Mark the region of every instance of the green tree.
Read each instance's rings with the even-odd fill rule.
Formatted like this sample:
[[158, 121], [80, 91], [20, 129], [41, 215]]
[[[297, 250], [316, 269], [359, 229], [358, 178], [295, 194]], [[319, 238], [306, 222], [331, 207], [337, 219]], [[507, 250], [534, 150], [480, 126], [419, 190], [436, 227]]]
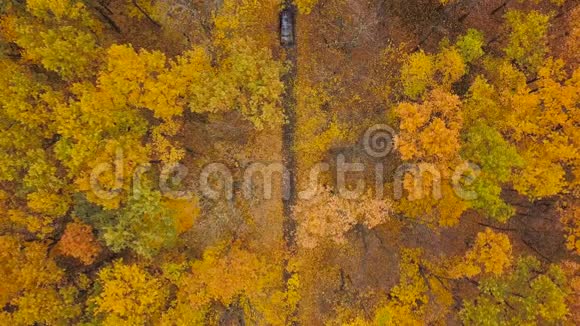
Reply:
[[101, 210], [97, 208], [97, 213], [92, 214], [86, 208], [77, 211], [80, 217], [95, 225], [101, 231], [101, 235], [108, 247], [116, 253], [126, 249], [130, 249], [145, 258], [151, 258], [163, 248], [171, 247], [177, 239], [177, 226], [171, 210], [164, 205], [160, 192], [145, 187], [137, 190], [130, 197], [124, 206], [116, 210]]
[[484, 55], [483, 47], [484, 45], [484, 36], [479, 30], [469, 28], [465, 35], [460, 36], [457, 40], [455, 44], [459, 51], [465, 63], [472, 63]]
[[479, 293], [476, 298], [465, 300], [463, 308], [459, 314], [464, 323], [476, 325], [514, 325], [563, 322], [568, 312], [565, 299], [568, 293], [566, 279], [560, 267], [553, 265], [543, 268], [538, 260], [532, 257], [526, 257], [519, 260], [511, 272], [501, 277], [490, 277], [482, 279], [479, 283]]
[[515, 147], [506, 141], [498, 131], [482, 122], [478, 122], [465, 133], [462, 148], [462, 157], [467, 160], [477, 164], [481, 169], [481, 173], [474, 182], [473, 189], [477, 194], [477, 198], [470, 202], [471, 206], [482, 211], [488, 216], [501, 221], [505, 221], [513, 215], [514, 210], [510, 205], [506, 204], [500, 196], [503, 184], [512, 181], [514, 168], [522, 167], [524, 163], [523, 159], [520, 157]]
[[535, 74], [543, 62], [548, 52], [547, 41], [547, 33], [549, 25], [550, 15], [546, 15], [534, 10], [527, 13], [515, 10], [511, 10], [506, 13], [505, 18], [509, 32], [508, 43], [504, 50], [508, 59], [513, 60], [525, 71], [531, 74]]

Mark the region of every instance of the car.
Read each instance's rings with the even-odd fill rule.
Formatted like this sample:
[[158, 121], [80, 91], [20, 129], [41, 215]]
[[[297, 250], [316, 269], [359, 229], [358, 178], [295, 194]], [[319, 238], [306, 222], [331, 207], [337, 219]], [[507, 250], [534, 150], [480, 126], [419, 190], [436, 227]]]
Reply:
[[290, 47], [294, 45], [294, 13], [292, 9], [286, 8], [280, 14], [280, 41], [282, 46], [286, 47]]

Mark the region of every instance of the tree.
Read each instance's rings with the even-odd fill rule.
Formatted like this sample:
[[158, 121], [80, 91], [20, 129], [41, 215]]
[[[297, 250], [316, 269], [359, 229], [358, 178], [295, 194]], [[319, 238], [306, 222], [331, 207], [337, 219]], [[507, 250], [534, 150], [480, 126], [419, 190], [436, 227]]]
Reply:
[[471, 126], [479, 122], [484, 122], [495, 127], [498, 130], [504, 130], [506, 122], [502, 112], [503, 105], [502, 104], [500, 94], [498, 94], [498, 90], [486, 80], [484, 76], [478, 75], [470, 86], [466, 97], [463, 101], [463, 113], [466, 125]]
[[[402, 183], [402, 188], [411, 195], [398, 202], [398, 210], [402, 212], [409, 217], [419, 219], [429, 223], [450, 226], [457, 223], [462, 212], [468, 208], [468, 204], [458, 197], [454, 195], [449, 182], [452, 176], [452, 171], [461, 163], [459, 153], [461, 144], [460, 133], [463, 123], [461, 108], [461, 102], [457, 96], [438, 89], [432, 90], [422, 103], [402, 102], [394, 110], [395, 114], [400, 120], [400, 132], [396, 139], [396, 145], [402, 159], [411, 164], [409, 170], [402, 171], [402, 180], [395, 180]], [[440, 196], [432, 192], [440, 189]]]
[[[0, 69], [4, 72], [0, 77], [0, 132], [2, 136], [0, 142], [0, 157], [4, 163], [0, 169], [0, 181], [15, 181], [21, 178], [29, 168], [31, 162], [36, 162], [40, 153], [44, 157], [42, 149], [44, 140], [53, 136], [54, 128], [51, 117], [53, 113], [52, 107], [55, 99], [60, 96], [52, 88], [42, 81], [42, 76], [33, 73], [28, 69], [6, 59], [0, 59]], [[50, 165], [46, 161], [44, 165]]]
[[422, 250], [418, 248], [404, 248], [401, 250], [400, 275], [400, 280], [398, 284], [391, 289], [386, 304], [375, 312], [374, 324], [379, 325], [390, 325], [394, 324], [415, 325], [422, 325], [428, 323], [433, 323], [442, 322], [450, 307], [453, 302], [451, 295], [448, 290], [448, 286], [445, 281], [432, 272], [438, 268], [424, 259]]
[[449, 41], [445, 39], [441, 44], [441, 48], [439, 52], [435, 54], [427, 54], [420, 50], [409, 55], [401, 68], [401, 80], [404, 94], [414, 100], [428, 96], [432, 90], [437, 88], [449, 92], [453, 84], [460, 80], [467, 70], [466, 63], [462, 55], [461, 49], [453, 45], [449, 45]]
[[24, 57], [29, 60], [40, 63], [48, 70], [56, 72], [65, 80], [76, 80], [90, 77], [94, 74], [95, 68], [95, 63], [99, 63], [100, 52], [93, 35], [70, 26], [64, 26], [46, 30], [42, 27], [36, 28], [33, 26], [20, 26], [17, 30], [20, 35], [16, 42], [21, 47], [24, 49]]
[[238, 111], [258, 129], [262, 129], [268, 126], [277, 126], [283, 122], [283, 116], [279, 100], [284, 88], [280, 79], [284, 69], [281, 63], [274, 60], [269, 51], [261, 47], [255, 42], [249, 39], [231, 40], [222, 60], [218, 61], [218, 66], [205, 72], [202, 79], [197, 83], [191, 83], [188, 90], [191, 97], [190, 109], [194, 112], [201, 112], [222, 113], [234, 109]]
[[484, 232], [479, 232], [472, 247], [458, 262], [454, 262], [449, 272], [452, 277], [467, 277], [471, 278], [480, 274], [489, 275], [494, 275], [499, 276], [509, 269], [512, 263], [512, 247], [508, 237], [505, 234], [493, 232], [490, 228], [486, 228]]
[[[285, 292], [281, 265], [277, 263], [276, 255], [270, 257], [242, 248], [238, 242], [229, 244], [223, 243], [205, 250], [202, 259], [194, 261], [191, 265], [191, 273], [183, 273], [178, 283], [177, 301], [172, 309], [165, 315], [167, 324], [172, 324], [181, 318], [178, 313], [188, 310], [198, 312], [196, 318], [211, 324], [211, 315], [219, 321], [220, 317], [219, 310], [240, 311], [242, 319], [248, 322], [284, 325], [295, 304], [295, 300]], [[206, 316], [198, 316], [200, 312], [205, 312]]]
[[71, 223], [67, 224], [64, 233], [58, 243], [58, 249], [64, 254], [80, 260], [83, 264], [88, 265], [93, 263], [101, 251], [101, 247], [93, 235], [93, 230], [91, 226], [76, 221]]
[[124, 264], [122, 260], [118, 260], [112, 264], [100, 270], [98, 274], [98, 281], [100, 285], [100, 291], [91, 300], [95, 305], [94, 315], [105, 325], [130, 325], [151, 323], [159, 320], [167, 299], [168, 292], [163, 282], [158, 278], [148, 272], [141, 266], [134, 264]]
[[[296, 84], [296, 96], [297, 100], [296, 111], [296, 138], [294, 147], [296, 152], [298, 169], [300, 171], [307, 171], [317, 163], [321, 162], [330, 149], [345, 140], [346, 136], [346, 132], [345, 128], [337, 119], [336, 115], [324, 108], [329, 105], [332, 99], [328, 92], [323, 85], [311, 85], [304, 82]], [[304, 183], [303, 175], [299, 174], [298, 179], [299, 184]]]
[[396, 140], [398, 149], [404, 161], [419, 161], [430, 162], [444, 165], [454, 161], [457, 157], [460, 145], [459, 132], [462, 126], [461, 102], [458, 97], [441, 90], [432, 90], [423, 103], [414, 103], [404, 102], [399, 104], [395, 109], [395, 114], [400, 120], [400, 133]]
[[47, 243], [34, 241], [26, 242], [23, 238], [16, 236], [9, 236], [1, 235], [0, 240], [0, 260], [3, 264], [0, 268], [1, 289], [0, 294], [0, 304], [4, 307], [8, 306], [12, 309], [0, 311], [0, 323], [7, 324], [27, 325], [39, 323], [51, 325], [60, 324], [68, 324], [74, 321], [80, 314], [80, 307], [76, 304], [78, 292], [76, 288], [67, 283], [64, 269], [60, 269], [52, 259], [47, 256], [48, 248]]
[[512, 137], [521, 155], [526, 163], [518, 177], [514, 179], [514, 188], [519, 192], [533, 198], [545, 197], [564, 191], [569, 185], [564, 176], [567, 168], [575, 168], [578, 156], [576, 131], [573, 125], [578, 121], [578, 117], [573, 108], [577, 106], [579, 96], [578, 89], [578, 69], [570, 77], [564, 70], [564, 63], [560, 60], [548, 59], [538, 71], [537, 92], [532, 92], [524, 88], [509, 99], [509, 107], [513, 108], [512, 116], [509, 120]]
[[6, 22], [11, 32], [6, 35], [9, 41], [17, 44], [23, 57], [31, 62], [40, 64], [48, 70], [56, 72], [66, 81], [77, 80], [93, 76], [99, 62], [100, 54], [99, 40], [102, 36], [100, 24], [82, 2], [74, 0], [59, 0], [55, 1], [39, 0], [26, 1], [26, 13], [13, 8], [17, 14]]
[[480, 292], [476, 298], [465, 300], [463, 309], [459, 313], [462, 322], [477, 325], [493, 325], [502, 324], [513, 325], [561, 322], [565, 320], [568, 310], [565, 302], [567, 294], [566, 279], [560, 267], [553, 265], [543, 269], [538, 260], [532, 257], [520, 258], [512, 271], [501, 278], [489, 277], [482, 280], [478, 287]]
[[457, 40], [455, 44], [459, 51], [465, 63], [472, 63], [484, 55], [484, 49], [483, 51], [484, 41], [484, 36], [479, 30], [469, 28], [465, 35], [460, 36]]
[[464, 137], [462, 153], [463, 158], [478, 165], [482, 169], [480, 173], [471, 188], [477, 193], [477, 198], [470, 202], [471, 206], [483, 212], [490, 217], [501, 221], [505, 221], [513, 215], [514, 209], [503, 201], [501, 197], [501, 188], [504, 183], [512, 181], [514, 167], [515, 168], [523, 167], [524, 161], [519, 155], [515, 147], [507, 142], [498, 131], [482, 122], [476, 122], [474, 126], [467, 131]]
[[102, 237], [109, 248], [114, 252], [120, 252], [126, 249], [130, 249], [146, 259], [151, 258], [164, 248], [174, 246], [177, 236], [177, 226], [171, 211], [163, 204], [160, 192], [145, 187], [137, 190], [129, 199], [125, 206], [117, 210], [105, 211], [85, 217], [88, 222], [94, 224], [102, 233]]
[[453, 84], [460, 80], [467, 70], [466, 62], [464, 60], [461, 50], [454, 46], [444, 46], [437, 54], [435, 60], [435, 66], [437, 70], [436, 75], [438, 81], [439, 87], [447, 91], [451, 91]]
[[525, 71], [533, 75], [537, 72], [548, 52], [547, 45], [547, 33], [549, 25], [550, 15], [545, 15], [535, 10], [525, 13], [515, 10], [510, 10], [505, 14], [506, 23], [509, 31], [508, 44], [504, 50], [508, 59], [513, 60]]
[[388, 221], [392, 215], [393, 205], [389, 200], [380, 200], [372, 198], [370, 193], [366, 194], [359, 199], [355, 200], [345, 198], [338, 194], [334, 194], [327, 188], [323, 188], [311, 199], [301, 201], [294, 209], [296, 218], [299, 222], [298, 241], [300, 245], [306, 248], [314, 248], [321, 242], [330, 241], [343, 245], [346, 241], [346, 233], [358, 225], [363, 225], [369, 229], [371, 229]]
[[426, 54], [421, 50], [410, 55], [404, 64], [401, 70], [401, 78], [404, 91], [404, 94], [415, 100], [420, 95], [424, 93], [428, 86], [430, 86], [433, 82], [434, 74], [435, 70], [432, 56]]
[[94, 19], [86, 6], [83, 2], [75, 0], [28, 0], [26, 3], [26, 10], [35, 17], [44, 21], [50, 22], [55, 20], [59, 23], [69, 22], [76, 22], [80, 25], [98, 31], [99, 27], [98, 22]]

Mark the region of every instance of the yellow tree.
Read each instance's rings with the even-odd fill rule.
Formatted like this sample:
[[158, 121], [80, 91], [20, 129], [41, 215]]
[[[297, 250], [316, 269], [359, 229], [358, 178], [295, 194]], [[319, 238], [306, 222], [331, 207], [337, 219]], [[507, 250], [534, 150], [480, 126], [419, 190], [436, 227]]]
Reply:
[[571, 198], [570, 200], [564, 201], [558, 209], [560, 216], [560, 221], [564, 227], [566, 243], [566, 247], [575, 254], [580, 255], [580, 206], [577, 199]]
[[11, 31], [6, 34], [8, 41], [13, 42], [19, 46], [23, 58], [31, 62], [40, 64], [48, 70], [56, 72], [65, 80], [76, 80], [93, 76], [100, 60], [100, 50], [98, 44], [101, 37], [101, 26], [88, 9], [82, 2], [74, 0], [58, 0], [54, 1], [40, 0], [26, 1], [26, 13], [18, 11], [5, 22], [5, 30]]
[[5, 59], [0, 59], [0, 65], [5, 73], [0, 78], [0, 133], [2, 137], [0, 144], [2, 151], [0, 157], [5, 163], [0, 169], [0, 182], [12, 182], [12, 197], [25, 201], [26, 207], [11, 204], [10, 218], [16, 227], [24, 226], [30, 232], [45, 235], [51, 232], [52, 222], [66, 214], [70, 205], [70, 188], [67, 183], [59, 174], [59, 163], [45, 149], [55, 140], [54, 106], [63, 95], [50, 87], [43, 81], [43, 77], [33, 73], [27, 68]]
[[168, 292], [163, 281], [150, 273], [144, 268], [135, 264], [125, 264], [120, 260], [98, 271], [98, 281], [100, 285], [100, 291], [90, 301], [96, 305], [94, 312], [96, 318], [101, 321], [103, 325], [131, 325], [153, 323], [159, 320], [167, 299]]
[[219, 310], [239, 311], [244, 321], [260, 324], [284, 325], [295, 305], [295, 298], [284, 290], [284, 284], [282, 266], [276, 255], [268, 256], [257, 253], [253, 250], [243, 248], [240, 242], [222, 243], [205, 250], [202, 259], [193, 261], [190, 272], [183, 272], [176, 281], [178, 287], [177, 300], [173, 307], [164, 316], [164, 321], [167, 325], [178, 323], [183, 319], [183, 313], [190, 318], [208, 324], [217, 324], [220, 317]]
[[402, 102], [394, 110], [395, 114], [400, 120], [400, 132], [396, 140], [396, 145], [402, 159], [410, 164], [408, 169], [402, 170], [400, 175], [396, 175], [395, 183], [399, 183], [410, 194], [399, 202], [398, 209], [409, 217], [423, 220], [432, 223], [448, 226], [456, 224], [462, 212], [468, 208], [467, 203], [453, 194], [450, 184], [453, 169], [461, 163], [459, 152], [461, 144], [460, 133], [463, 123], [461, 108], [461, 102], [458, 97], [442, 90], [436, 89], [428, 94], [423, 103]]
[[389, 293], [389, 298], [383, 306], [375, 311], [374, 325], [423, 325], [427, 323], [436, 323], [443, 322], [453, 302], [452, 295], [449, 291], [447, 282], [440, 277], [440, 269], [424, 258], [422, 250], [418, 248], [405, 248], [401, 250], [400, 275], [400, 281]]
[[462, 277], [473, 277], [480, 274], [491, 275], [502, 275], [504, 271], [509, 269], [512, 263], [512, 247], [508, 237], [504, 234], [495, 232], [488, 228], [486, 230], [478, 233], [472, 248], [462, 257], [456, 260], [452, 260], [452, 265], [449, 271], [450, 276], [455, 278]]
[[298, 203], [294, 209], [295, 216], [299, 223], [298, 236], [298, 242], [302, 247], [309, 248], [314, 248], [321, 242], [330, 241], [340, 245], [346, 243], [346, 233], [358, 225], [364, 225], [366, 228], [371, 229], [387, 222], [392, 217], [393, 204], [389, 199], [382, 200], [374, 199], [369, 192], [357, 200], [354, 200], [342, 197], [338, 194], [331, 193], [330, 189], [323, 188], [311, 199], [304, 200]]
[[[460, 39], [460, 44], [464, 49], [458, 47], [453, 45], [448, 45], [448, 40], [445, 39], [439, 52], [434, 54], [429, 54], [422, 51], [415, 52], [409, 55], [405, 60], [401, 69], [401, 81], [403, 89], [403, 94], [412, 99], [415, 100], [429, 94], [430, 89], [438, 88], [447, 91], [451, 91], [451, 86], [456, 82], [466, 73], [467, 68], [465, 59], [463, 58], [464, 52], [468, 51], [464, 40]], [[470, 54], [469, 59], [473, 59]]]
[[14, 308], [9, 311], [4, 310], [0, 314], [0, 323], [5, 324], [15, 324], [19, 325], [42, 324], [50, 325], [71, 323], [80, 315], [81, 309], [76, 303], [78, 292], [76, 288], [67, 283], [64, 271], [60, 269], [48, 254], [48, 244], [43, 242], [27, 241], [21, 237], [2, 235], [0, 239], [0, 260], [2, 264], [0, 271], [1, 284], [0, 289], [0, 303], [4, 306], [10, 305]]
[[538, 198], [554, 195], [567, 189], [569, 185], [565, 177], [566, 169], [576, 170], [579, 156], [578, 130], [575, 126], [580, 118], [576, 112], [580, 101], [580, 95], [578, 91], [580, 83], [580, 70], [575, 70], [571, 77], [564, 71], [564, 61], [548, 59], [538, 71], [537, 90], [533, 92], [528, 87], [523, 87], [511, 96], [507, 97], [509, 107], [512, 111], [508, 118], [510, 135], [524, 160], [525, 164], [522, 171], [514, 181], [514, 186], [517, 191], [532, 198]]

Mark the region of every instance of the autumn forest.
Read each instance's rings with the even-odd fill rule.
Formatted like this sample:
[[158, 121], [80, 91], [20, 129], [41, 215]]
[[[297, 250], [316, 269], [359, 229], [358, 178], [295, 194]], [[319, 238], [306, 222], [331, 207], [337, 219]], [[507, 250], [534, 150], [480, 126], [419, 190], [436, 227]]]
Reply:
[[576, 0], [0, 0], [0, 325], [580, 325], [580, 3]]

